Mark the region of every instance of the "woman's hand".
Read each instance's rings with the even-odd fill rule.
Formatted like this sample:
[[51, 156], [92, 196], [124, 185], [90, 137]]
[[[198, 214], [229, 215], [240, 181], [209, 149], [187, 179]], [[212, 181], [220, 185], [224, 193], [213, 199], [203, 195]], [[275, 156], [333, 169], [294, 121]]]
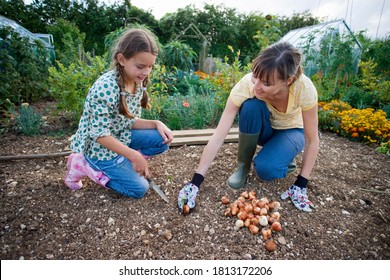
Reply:
[[190, 182], [189, 182], [184, 185], [184, 187], [179, 191], [178, 198], [178, 206], [179, 208], [181, 213], [186, 214], [184, 210], [185, 205], [187, 205], [188, 206], [190, 210], [194, 208], [195, 207], [196, 199], [199, 189], [198, 187]]

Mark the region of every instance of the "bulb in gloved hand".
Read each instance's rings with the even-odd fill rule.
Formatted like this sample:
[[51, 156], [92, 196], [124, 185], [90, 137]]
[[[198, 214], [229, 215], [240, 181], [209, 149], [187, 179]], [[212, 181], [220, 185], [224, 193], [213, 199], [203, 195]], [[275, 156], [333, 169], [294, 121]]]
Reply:
[[190, 212], [190, 208], [186, 203], [183, 207], [183, 212], [181, 213], [185, 214], [188, 214]]

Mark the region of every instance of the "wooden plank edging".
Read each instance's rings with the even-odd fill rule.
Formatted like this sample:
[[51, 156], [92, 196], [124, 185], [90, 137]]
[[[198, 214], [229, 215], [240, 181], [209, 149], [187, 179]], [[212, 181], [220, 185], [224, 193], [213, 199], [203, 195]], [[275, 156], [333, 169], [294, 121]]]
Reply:
[[[216, 129], [203, 129], [201, 130], [177, 130], [173, 131], [174, 139], [171, 144], [172, 147], [176, 147], [186, 145], [205, 145], [213, 134]], [[32, 154], [20, 155], [0, 156], [0, 161], [16, 160], [29, 159], [33, 159], [50, 158], [67, 156], [71, 154], [71, 151], [65, 151], [56, 153], [48, 154]], [[224, 142], [227, 143], [238, 142], [238, 128], [232, 128], [229, 132]]]

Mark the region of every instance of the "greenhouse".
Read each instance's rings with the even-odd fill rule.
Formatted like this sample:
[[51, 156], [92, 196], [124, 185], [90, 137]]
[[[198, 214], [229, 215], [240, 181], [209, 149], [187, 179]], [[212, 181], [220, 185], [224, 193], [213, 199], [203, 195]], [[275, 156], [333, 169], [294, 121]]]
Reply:
[[9, 27], [10, 27], [21, 36], [29, 39], [30, 44], [34, 45], [35, 44], [35, 40], [40, 40], [43, 44], [49, 53], [51, 62], [55, 60], [55, 55], [53, 37], [51, 34], [43, 34], [39, 33], [35, 34], [31, 32], [14, 21], [5, 17], [0, 15], [0, 28]]
[[[343, 42], [347, 41], [352, 42], [352, 47], [350, 55], [352, 67], [357, 71], [362, 52], [362, 47], [347, 24], [343, 19], [337, 19], [339, 20], [330, 21], [289, 31], [289, 32], [279, 40], [289, 42], [298, 48], [302, 50], [305, 58], [305, 74], [310, 76], [316, 73], [321, 69], [326, 73], [329, 67], [331, 68], [332, 60], [336, 55], [338, 46]], [[318, 56], [322, 56], [322, 60], [326, 58], [326, 67], [321, 67], [318, 62], [321, 60]]]

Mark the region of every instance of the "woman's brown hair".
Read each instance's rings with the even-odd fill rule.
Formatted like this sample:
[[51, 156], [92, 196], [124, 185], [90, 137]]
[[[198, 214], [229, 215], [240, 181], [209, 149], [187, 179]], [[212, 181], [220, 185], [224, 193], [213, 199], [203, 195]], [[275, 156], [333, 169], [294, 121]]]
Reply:
[[275, 70], [280, 80], [287, 81], [292, 76], [294, 81], [299, 78], [302, 73], [301, 58], [301, 54], [297, 48], [293, 47], [290, 43], [286, 42], [280, 42], [272, 45], [261, 52], [254, 60], [252, 66], [252, 72], [254, 77], [264, 79], [262, 80], [268, 81], [273, 80]]
[[[146, 29], [134, 28], [128, 30], [121, 35], [118, 39], [112, 51], [111, 63], [112, 63], [114, 69], [116, 69], [117, 79], [118, 84], [121, 92], [125, 91], [124, 90], [125, 74], [122, 66], [118, 60], [118, 55], [121, 54], [123, 55], [125, 59], [130, 59], [138, 53], [143, 52], [147, 52], [157, 56], [159, 50], [157, 45], [155, 39], [154, 35]], [[134, 118], [133, 114], [130, 112], [125, 100], [125, 96], [121, 94], [119, 105], [119, 113], [123, 115], [128, 118]], [[150, 108], [149, 97], [146, 88], [149, 81], [147, 76], [143, 82], [142, 81], [143, 95], [141, 101], [141, 107], [146, 108]]]

